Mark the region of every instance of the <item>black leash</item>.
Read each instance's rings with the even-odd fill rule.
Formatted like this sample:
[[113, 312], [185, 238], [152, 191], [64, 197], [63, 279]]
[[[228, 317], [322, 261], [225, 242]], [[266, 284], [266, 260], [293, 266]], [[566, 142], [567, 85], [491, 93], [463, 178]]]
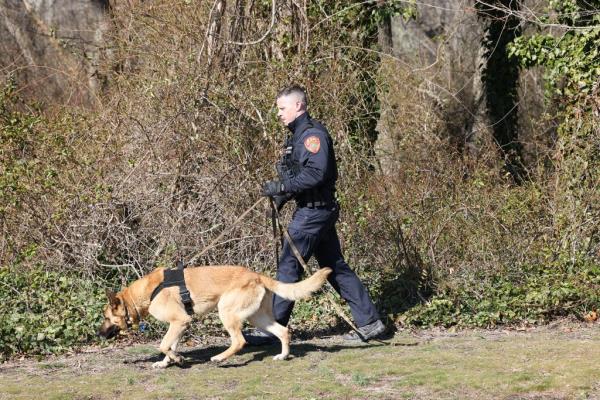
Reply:
[[[281, 225], [279, 225], [277, 208], [274, 201], [268, 201], [271, 206], [271, 225], [273, 228], [273, 238], [275, 242], [275, 265], [279, 270], [279, 247], [283, 245], [283, 238], [281, 230]], [[279, 228], [279, 234], [277, 234], [277, 228]], [[279, 240], [279, 244], [278, 242], [277, 238]]]
[[[310, 269], [303, 258], [301, 254], [295, 245], [287, 230], [282, 228], [278, 212], [275, 206], [274, 199], [269, 197], [272, 209], [274, 212], [274, 220], [279, 228], [280, 232], [290, 245], [292, 251], [302, 266], [307, 276], [311, 275]], [[337, 303], [334, 296], [331, 291], [325, 291], [326, 296], [339, 316], [347, 322], [351, 329], [355, 331], [360, 338], [364, 341], [366, 341], [364, 337], [353, 322], [349, 318], [344, 311]], [[382, 343], [386, 342], [378, 341]]]

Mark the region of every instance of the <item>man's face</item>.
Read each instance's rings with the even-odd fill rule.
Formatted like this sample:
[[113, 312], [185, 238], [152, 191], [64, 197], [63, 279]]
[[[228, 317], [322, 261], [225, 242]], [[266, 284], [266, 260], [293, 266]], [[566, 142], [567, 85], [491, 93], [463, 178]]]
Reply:
[[278, 116], [282, 122], [286, 125], [288, 125], [292, 122], [299, 116], [305, 112], [305, 111], [299, 98], [293, 94], [292, 94], [278, 98], [276, 102], [278, 110]]

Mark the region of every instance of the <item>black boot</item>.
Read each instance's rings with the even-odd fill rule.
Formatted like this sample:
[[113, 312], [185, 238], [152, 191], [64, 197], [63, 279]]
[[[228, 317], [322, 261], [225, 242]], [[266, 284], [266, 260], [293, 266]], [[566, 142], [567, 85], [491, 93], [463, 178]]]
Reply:
[[372, 323], [358, 328], [360, 335], [355, 331], [353, 331], [343, 336], [343, 340], [360, 341], [366, 342], [370, 339], [379, 338], [383, 336], [385, 332], [385, 325], [379, 320]]
[[246, 342], [250, 346], [264, 346], [271, 345], [279, 343], [279, 339], [275, 336], [267, 332], [257, 329], [249, 331], [243, 331], [242, 334]]

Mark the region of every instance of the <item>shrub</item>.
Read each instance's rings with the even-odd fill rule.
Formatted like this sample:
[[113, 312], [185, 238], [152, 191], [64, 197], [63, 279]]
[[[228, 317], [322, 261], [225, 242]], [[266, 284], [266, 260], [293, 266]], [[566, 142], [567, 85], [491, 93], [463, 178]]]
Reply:
[[6, 356], [25, 353], [30, 354], [47, 354], [61, 352], [81, 345], [94, 337], [100, 323], [102, 306], [106, 303], [104, 291], [95, 281], [77, 276], [70, 276], [62, 273], [46, 271], [40, 268], [30, 271], [20, 270], [16, 267], [1, 267], [0, 272], [0, 343], [0, 354]]
[[431, 326], [435, 325], [468, 327], [476, 326], [485, 328], [508, 324], [534, 324], [545, 323], [557, 317], [570, 315], [581, 318], [590, 311], [597, 310], [600, 300], [600, 266], [586, 263], [579, 263], [566, 267], [569, 263], [555, 262], [544, 265], [537, 265], [523, 268], [517, 275], [493, 274], [481, 280], [465, 281], [463, 286], [435, 294], [429, 301], [419, 305], [398, 318], [397, 322], [404, 324], [413, 324], [421, 326]]

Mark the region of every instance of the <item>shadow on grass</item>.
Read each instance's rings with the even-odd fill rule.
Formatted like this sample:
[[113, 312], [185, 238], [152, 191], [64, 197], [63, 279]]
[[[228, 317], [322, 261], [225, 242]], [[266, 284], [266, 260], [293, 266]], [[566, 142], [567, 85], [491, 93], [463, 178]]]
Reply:
[[[204, 364], [222, 368], [233, 368], [242, 367], [255, 362], [260, 362], [267, 358], [271, 358], [280, 353], [281, 349], [280, 343], [266, 346], [246, 346], [241, 351], [224, 362], [218, 363], [211, 362], [210, 358], [226, 350], [229, 346], [221, 345], [215, 345], [179, 352], [186, 360], [185, 365], [179, 368], [189, 368], [195, 365]], [[345, 349], [366, 348], [384, 346], [387, 344], [381, 343], [368, 343], [344, 345], [345, 344], [324, 344], [322, 345], [310, 343], [292, 343], [290, 351], [290, 359], [301, 358], [311, 353], [321, 352], [328, 353], [336, 353]], [[135, 364], [152, 363], [163, 360], [164, 356], [161, 352], [148, 357], [127, 361], [124, 362], [128, 364]], [[238, 356], [252, 354], [252, 358], [240, 360]]]

